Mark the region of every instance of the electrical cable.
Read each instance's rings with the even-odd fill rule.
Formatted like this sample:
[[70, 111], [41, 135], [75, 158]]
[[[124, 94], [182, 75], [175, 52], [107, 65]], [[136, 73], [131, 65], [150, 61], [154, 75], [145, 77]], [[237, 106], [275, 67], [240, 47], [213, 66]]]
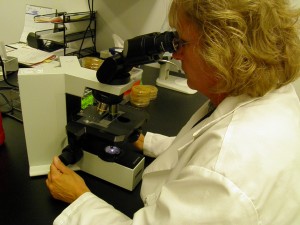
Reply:
[[91, 0], [88, 0], [88, 4], [90, 12], [93, 12], [94, 10], [94, 1], [92, 0], [91, 4], [90, 1]]
[[[7, 105], [9, 106], [9, 109], [4, 111], [1, 110], [1, 112], [2, 114], [10, 117], [22, 123], [23, 123], [23, 120], [15, 116], [14, 115], [14, 110], [21, 112], [22, 111], [18, 108], [13, 106], [13, 103], [10, 102], [6, 96], [2, 93], [0, 93], [0, 97], [1, 95]], [[0, 87], [0, 91], [5, 90], [14, 90], [18, 91], [19, 89], [19, 87], [13, 84], [12, 84], [7, 80], [6, 73], [4, 66], [4, 63], [1, 56], [0, 57], [0, 64], [2, 68], [3, 79], [8, 86], [6, 86]]]
[[[14, 88], [18, 89], [19, 87], [16, 85], [12, 84], [7, 80], [6, 73], [3, 60], [2, 59], [1, 54], [0, 57], [0, 64], [2, 69], [3, 79], [6, 84], [10, 86], [10, 88]], [[5, 87], [0, 87], [0, 91], [2, 88], [7, 88]]]
[[0, 95], [4, 100], [7, 105], [8, 105], [9, 109], [7, 110], [2, 110], [1, 108], [1, 112], [3, 116], [7, 116], [18, 121], [19, 122], [23, 123], [23, 120], [20, 118], [14, 115], [14, 112], [15, 110], [21, 112], [21, 110], [20, 109], [13, 106], [13, 105], [3, 93], [0, 93]]
[[13, 106], [12, 105], [6, 96], [2, 93], [0, 93], [0, 94], [3, 98], [9, 107], [11, 109], [4, 111], [1, 110], [1, 113], [5, 114], [10, 113], [13, 111]]
[[1, 107], [1, 110], [0, 110], [3, 115], [6, 116], [10, 117], [22, 123], [23, 123], [23, 120], [19, 117], [21, 116], [15, 116], [15, 111], [19, 111], [17, 112], [22, 113], [21, 109], [18, 108], [14, 106], [12, 102], [2, 93], [0, 93], [0, 96], [4, 99], [4, 103], [7, 103], [2, 105], [2, 106], [4, 105], [8, 105], [8, 109], [7, 110], [3, 110]]
[[[93, 30], [91, 29], [91, 25], [94, 18], [93, 19], [94, 15], [94, 1], [92, 0], [90, 3], [90, 0], [88, 0], [88, 5], [90, 13], [90, 18], [89, 23], [85, 31], [83, 38], [81, 42], [80, 48], [79, 55], [81, 54], [80, 52], [83, 46], [84, 41], [89, 30], [91, 33], [92, 34]], [[92, 36], [91, 34], [93, 46], [94, 50], [94, 52], [96, 52], [95, 43], [95, 39], [93, 34]]]

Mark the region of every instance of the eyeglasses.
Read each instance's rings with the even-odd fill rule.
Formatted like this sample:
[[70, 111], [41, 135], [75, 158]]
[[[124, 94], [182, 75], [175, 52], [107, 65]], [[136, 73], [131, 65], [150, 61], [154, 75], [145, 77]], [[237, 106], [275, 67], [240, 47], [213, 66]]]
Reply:
[[178, 33], [177, 32], [173, 32], [175, 33], [175, 36], [172, 42], [174, 50], [175, 50], [175, 52], [182, 48], [183, 46], [192, 43], [189, 41], [185, 41], [180, 38], [179, 37]]

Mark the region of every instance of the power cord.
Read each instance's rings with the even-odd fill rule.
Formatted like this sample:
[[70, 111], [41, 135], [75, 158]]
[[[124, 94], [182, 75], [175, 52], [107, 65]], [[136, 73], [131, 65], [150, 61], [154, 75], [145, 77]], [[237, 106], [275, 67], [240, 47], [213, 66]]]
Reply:
[[6, 94], [0, 93], [0, 98], [1, 96], [4, 100], [4, 102], [1, 101], [1, 103], [4, 103], [1, 106], [1, 110], [0, 110], [3, 116], [7, 116], [18, 121], [19, 122], [23, 123], [22, 117], [22, 113], [21, 108], [15, 107], [13, 101], [11, 101], [4, 95]]
[[[19, 111], [17, 112], [21, 113], [21, 108], [18, 108], [13, 105], [12, 101], [9, 100], [4, 94], [0, 92], [0, 96], [4, 99], [4, 105], [8, 105], [8, 109], [6, 110], [0, 109], [2, 110], [0, 110], [2, 114], [10, 117], [22, 123], [23, 123], [23, 120], [19, 117], [15, 116], [15, 112], [13, 111]], [[2, 69], [3, 79], [3, 81], [9, 86], [4, 86], [0, 87], [0, 91], [8, 90], [13, 91], [19, 91], [19, 87], [16, 85], [12, 84], [7, 80], [6, 73], [4, 66], [4, 63], [1, 56], [0, 57], [0, 64]]]
[[2, 89], [6, 89], [13, 88], [18, 89], [20, 88], [16, 85], [10, 83], [7, 79], [5, 68], [4, 62], [3, 61], [1, 55], [0, 56], [0, 63], [2, 70], [3, 79], [6, 84], [10, 86], [8, 87], [0, 87], [0, 91]]
[[95, 17], [94, 6], [94, 1], [92, 0], [88, 0], [88, 5], [90, 14], [90, 18], [89, 23], [85, 31], [83, 38], [81, 42], [79, 53], [79, 57], [81, 57], [81, 52], [84, 42], [85, 39], [89, 31], [91, 32], [91, 34], [93, 46], [93, 51], [96, 52], [96, 47], [95, 47], [96, 45], [95, 34], [92, 34], [93, 32], [97, 32], [91, 28], [92, 23], [95, 18], [93, 17]]
[[5, 100], [6, 103], [9, 107], [9, 109], [4, 111], [2, 110], [1, 109], [1, 113], [5, 114], [10, 113], [13, 111], [13, 106], [8, 99], [3, 93], [0, 93], [1, 97]]

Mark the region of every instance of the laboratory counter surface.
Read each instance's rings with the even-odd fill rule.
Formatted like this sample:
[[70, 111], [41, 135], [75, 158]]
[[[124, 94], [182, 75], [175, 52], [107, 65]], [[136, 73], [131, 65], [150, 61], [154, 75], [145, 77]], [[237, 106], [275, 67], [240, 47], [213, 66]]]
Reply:
[[[50, 195], [45, 183], [46, 175], [35, 177], [29, 177], [29, 168], [26, 150], [26, 145], [24, 131], [22, 123], [4, 115], [3, 120], [3, 125], [6, 137], [5, 142], [0, 148], [0, 225], [48, 225], [52, 224], [54, 219], [69, 205], [65, 203], [54, 199]], [[186, 123], [189, 118], [204, 102], [206, 98], [197, 93], [191, 95], [177, 92], [164, 88], [158, 87], [158, 91], [157, 98], [150, 103], [145, 109], [150, 115], [149, 119], [143, 128], [143, 132], [149, 131], [156, 132], [171, 136], [176, 135], [182, 126]], [[116, 208], [130, 217], [139, 209], [144, 206], [139, 196], [141, 184], [140, 182], [133, 191], [128, 191], [95, 177], [81, 171], [76, 171], [81, 175], [92, 192], [112, 205]], [[142, 80], [143, 84], [148, 84], [155, 85], [155, 81], [158, 76], [159, 70], [153, 67], [143, 66], [143, 75]], [[152, 162], [152, 158], [146, 158], [146, 165]], [[8, 78], [17, 83], [17, 76]]]

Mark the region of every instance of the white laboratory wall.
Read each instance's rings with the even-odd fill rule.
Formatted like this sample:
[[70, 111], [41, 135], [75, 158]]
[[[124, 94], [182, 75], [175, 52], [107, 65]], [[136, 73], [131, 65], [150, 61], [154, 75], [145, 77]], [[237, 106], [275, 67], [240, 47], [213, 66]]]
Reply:
[[300, 0], [291, 0], [292, 4], [299, 7], [300, 5]]
[[[171, 0], [94, 0], [94, 8], [97, 12], [97, 50], [99, 51], [107, 48], [113, 46], [113, 42], [111, 36], [113, 33], [118, 34], [121, 38], [126, 39], [141, 34], [157, 31], [161, 31], [161, 28], [166, 17]], [[41, 0], [0, 0], [0, 41], [4, 41], [4, 44], [16, 42], [20, 39], [24, 24], [25, 12], [25, 8], [26, 4], [55, 8], [59, 11], [65, 11], [69, 12], [84, 11], [88, 10], [88, 0], [53, 0], [49, 1]], [[300, 0], [291, 0], [292, 4], [300, 7]]]
[[[299, 99], [300, 97], [300, 79], [298, 79], [295, 83], [294, 81], [294, 85], [296, 89]], [[300, 0], [291, 0], [292, 4], [297, 7], [300, 7]]]
[[[113, 46], [112, 34], [117, 34], [123, 39], [127, 39], [138, 35], [161, 30], [162, 25], [167, 14], [170, 0], [94, 0], [94, 8], [97, 12], [97, 50], [99, 51]], [[19, 41], [23, 30], [25, 14], [25, 8], [26, 4], [40, 6], [55, 8], [59, 11], [74, 12], [88, 11], [88, 0], [53, 0], [49, 1], [41, 0], [0, 0], [0, 41], [2, 41], [6, 44]]]
[[25, 12], [25, 8], [26, 4], [46, 7], [55, 8], [59, 10], [63, 11], [67, 10], [69, 4], [72, 10], [76, 11], [77, 10], [83, 11], [87, 9], [87, 5], [86, 1], [78, 0], [67, 0], [69, 1], [59, 0], [46, 1], [40, 0], [0, 0], [0, 30], [1, 28], [0, 36], [0, 40], [4, 41], [4, 43], [11, 43], [19, 41], [23, 30], [24, 24]]
[[[97, 37], [96, 41], [97, 45], [97, 50], [99, 51], [113, 46], [112, 34], [117, 34], [123, 39], [127, 39], [138, 35], [161, 30], [169, 8], [169, 5], [172, 0], [94, 0], [94, 8], [97, 12]], [[55, 8], [59, 11], [74, 12], [88, 11], [88, 0], [53, 0], [49, 1], [41, 0], [0, 0], [0, 40], [7, 44], [19, 41], [23, 30], [25, 14], [25, 8], [26, 4]], [[294, 6], [300, 7], [300, 0], [290, 0]], [[294, 84], [296, 88], [300, 94], [300, 80]]]

